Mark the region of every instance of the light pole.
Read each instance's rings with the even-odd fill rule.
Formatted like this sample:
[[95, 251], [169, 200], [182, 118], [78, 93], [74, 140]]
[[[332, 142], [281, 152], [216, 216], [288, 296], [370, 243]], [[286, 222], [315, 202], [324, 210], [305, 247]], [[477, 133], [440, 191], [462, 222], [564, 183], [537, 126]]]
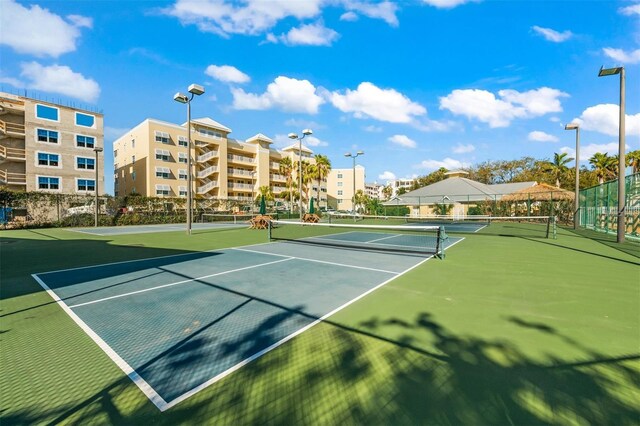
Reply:
[[192, 155], [191, 132], [191, 109], [190, 105], [195, 95], [201, 95], [206, 91], [202, 85], [192, 84], [188, 88], [188, 92], [191, 93], [190, 97], [178, 91], [174, 96], [174, 100], [187, 105], [187, 131], [188, 153], [188, 177], [187, 200], [187, 217], [186, 230], [188, 235], [191, 235], [192, 223]]
[[299, 153], [298, 169], [299, 191], [299, 209], [300, 221], [304, 220], [303, 219], [303, 214], [302, 185], [302, 163], [301, 146], [302, 148], [301, 141], [307, 136], [313, 134], [312, 129], [304, 129], [302, 132], [303, 136], [301, 138], [295, 133], [291, 133], [287, 135], [291, 139], [297, 139], [299, 143]]
[[254, 208], [255, 200], [254, 193], [255, 185], [254, 180], [256, 175], [256, 171], [255, 170], [251, 172], [252, 179], [251, 182], [251, 213], [252, 217], [254, 213]]
[[620, 93], [619, 116], [619, 153], [618, 182], [618, 209], [617, 232], [617, 243], [624, 243], [625, 239], [625, 207], [626, 203], [625, 188], [625, 167], [626, 163], [625, 154], [625, 71], [624, 67], [609, 68], [605, 70], [602, 66], [597, 77], [608, 76], [618, 74], [620, 75]]
[[575, 123], [570, 123], [565, 126], [565, 130], [576, 130], [575, 155], [575, 162], [576, 160], [575, 169], [575, 189], [574, 212], [574, 229], [578, 229], [579, 211], [579, 152], [579, 125]]
[[356, 220], [356, 158], [359, 156], [364, 155], [364, 151], [358, 151], [354, 154], [349, 153], [345, 153], [345, 157], [351, 157], [353, 160], [353, 197], [352, 202], [353, 216], [355, 222]]
[[95, 152], [95, 211], [95, 227], [98, 228], [99, 208], [99, 169], [98, 154], [103, 151], [103, 147], [96, 147], [92, 150]]

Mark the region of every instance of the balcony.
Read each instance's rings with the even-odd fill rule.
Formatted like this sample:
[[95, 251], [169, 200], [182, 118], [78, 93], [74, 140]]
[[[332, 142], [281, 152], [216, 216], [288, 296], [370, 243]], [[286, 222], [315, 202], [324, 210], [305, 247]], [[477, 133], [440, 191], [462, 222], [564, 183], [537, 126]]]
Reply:
[[278, 162], [270, 162], [270, 168], [272, 169], [276, 169], [277, 171], [280, 167], [280, 163]]
[[286, 176], [278, 174], [270, 174], [270, 180], [275, 181], [286, 181]]
[[0, 137], [10, 137], [25, 138], [25, 128], [24, 124], [15, 123], [9, 122], [3, 121], [5, 120], [0, 120]]
[[218, 167], [216, 166], [211, 166], [199, 171], [198, 170], [197, 176], [198, 178], [203, 179], [209, 176], [214, 173], [218, 172]]
[[286, 190], [286, 188], [285, 187], [273, 186], [272, 185], [271, 190], [272, 192], [277, 195]]
[[254, 186], [250, 184], [237, 183], [233, 182], [228, 182], [228, 188], [230, 188], [234, 190], [240, 190], [253, 191]]
[[198, 187], [197, 189], [197, 193], [200, 194], [204, 194], [211, 190], [212, 189], [218, 186], [218, 181], [210, 181], [204, 185]]
[[26, 156], [25, 149], [7, 147], [0, 145], [0, 163], [7, 161], [26, 161]]
[[227, 156], [228, 161], [232, 162], [241, 163], [254, 163], [254, 158], [245, 156], [229, 154]]
[[219, 155], [219, 151], [215, 150], [211, 150], [213, 151], [209, 151], [203, 154], [198, 156], [197, 159], [198, 162], [205, 162]]
[[5, 170], [0, 170], [0, 184], [11, 185], [26, 185], [26, 173], [9, 172]]
[[252, 176], [254, 172], [249, 170], [238, 169], [228, 168], [227, 171], [229, 175], [238, 176], [245, 176], [250, 177]]

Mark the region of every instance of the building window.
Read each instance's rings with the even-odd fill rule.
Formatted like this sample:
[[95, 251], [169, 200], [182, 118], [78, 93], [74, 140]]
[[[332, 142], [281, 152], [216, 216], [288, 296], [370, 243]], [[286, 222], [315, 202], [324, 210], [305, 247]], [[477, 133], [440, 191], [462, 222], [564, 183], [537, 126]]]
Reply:
[[169, 161], [170, 161], [170, 155], [169, 151], [165, 150], [155, 150], [155, 156], [156, 160]]
[[165, 179], [169, 179], [171, 173], [169, 168], [161, 167], [156, 167], [156, 177]]
[[186, 153], [180, 153], [178, 154], [179, 156], [178, 161], [181, 163], [185, 163], [185, 165], [188, 161], [188, 157]]
[[337, 186], [340, 187], [344, 186], [343, 185], [343, 182], [337, 182]]
[[89, 158], [77, 157], [76, 160], [76, 165], [77, 169], [94, 170], [95, 168], [95, 159]]
[[338, 190], [337, 193], [337, 195], [341, 196], [342, 194], [343, 196], [343, 191], [342, 190]]
[[184, 179], [186, 180], [188, 178], [186, 169], [180, 169], [179, 172], [179, 179]]
[[112, 151], [114, 152], [114, 159], [117, 158], [118, 151], [116, 150]]
[[77, 191], [95, 191], [95, 180], [89, 179], [78, 179], [77, 182]]
[[185, 186], [179, 186], [179, 196], [182, 197], [186, 197], [187, 195], [187, 187]]
[[59, 110], [58, 108], [40, 104], [36, 104], [36, 117], [42, 119], [54, 121], [59, 121]]
[[167, 144], [170, 143], [170, 138], [169, 134], [165, 132], [155, 131], [155, 141]]
[[186, 137], [182, 136], [178, 136], [178, 144], [179, 146], [188, 147], [188, 141]]
[[220, 139], [223, 137], [221, 133], [212, 130], [201, 128], [200, 128], [196, 130], [200, 135], [208, 137], [216, 138]]
[[136, 173], [134, 170], [131, 174], [132, 181], [135, 181], [136, 179]]
[[38, 153], [37, 155], [38, 163], [39, 166], [45, 166], [58, 167], [59, 165], [59, 155], [55, 154], [42, 153]]
[[131, 158], [131, 163], [134, 164], [135, 164], [135, 160], [136, 158], [134, 154]]
[[337, 202], [337, 204], [342, 204], [343, 200], [342, 199], [338, 199]]
[[95, 138], [93, 137], [81, 135], [76, 135], [76, 145], [77, 147], [88, 148], [94, 148], [95, 144]]
[[170, 194], [170, 186], [168, 185], [157, 185], [155, 186], [156, 190], [156, 195], [159, 196], [169, 196]]
[[75, 115], [75, 124], [78, 126], [94, 128], [95, 126], [95, 116], [87, 114], [76, 112]]
[[343, 174], [342, 173], [338, 173], [337, 176], [338, 179], [342, 179], [343, 178]]
[[56, 177], [39, 176], [37, 179], [38, 179], [38, 189], [43, 190], [59, 190], [60, 188], [60, 183], [59, 185], [60, 178]]
[[45, 129], [37, 129], [37, 141], [40, 142], [44, 142], [53, 143], [57, 144], [59, 141], [59, 133], [56, 131], [49, 130]]

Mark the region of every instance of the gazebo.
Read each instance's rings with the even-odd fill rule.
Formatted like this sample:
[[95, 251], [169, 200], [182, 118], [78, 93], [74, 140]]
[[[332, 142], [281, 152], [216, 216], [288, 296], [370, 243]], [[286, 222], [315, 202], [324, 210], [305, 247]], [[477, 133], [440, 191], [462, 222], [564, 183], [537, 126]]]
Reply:
[[[531, 210], [532, 206], [537, 206], [539, 210], [544, 202], [549, 203], [549, 208], [548, 212], [551, 216], [555, 215], [555, 209], [554, 202], [562, 202], [569, 201], [573, 202], [575, 196], [573, 192], [544, 183], [539, 183], [531, 187], [521, 189], [513, 192], [502, 197], [502, 202], [522, 203], [526, 203], [527, 215], [531, 215]], [[564, 220], [568, 218], [561, 218]]]

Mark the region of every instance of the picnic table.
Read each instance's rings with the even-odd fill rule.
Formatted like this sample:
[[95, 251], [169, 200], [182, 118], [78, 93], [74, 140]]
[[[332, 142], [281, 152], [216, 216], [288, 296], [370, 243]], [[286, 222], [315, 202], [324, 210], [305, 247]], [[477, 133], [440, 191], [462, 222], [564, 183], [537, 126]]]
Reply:
[[267, 229], [270, 221], [272, 220], [272, 217], [268, 215], [257, 215], [248, 221], [250, 225], [250, 229]]
[[308, 223], [317, 223], [320, 221], [320, 217], [318, 215], [314, 214], [304, 214], [303, 217], [303, 222]]

